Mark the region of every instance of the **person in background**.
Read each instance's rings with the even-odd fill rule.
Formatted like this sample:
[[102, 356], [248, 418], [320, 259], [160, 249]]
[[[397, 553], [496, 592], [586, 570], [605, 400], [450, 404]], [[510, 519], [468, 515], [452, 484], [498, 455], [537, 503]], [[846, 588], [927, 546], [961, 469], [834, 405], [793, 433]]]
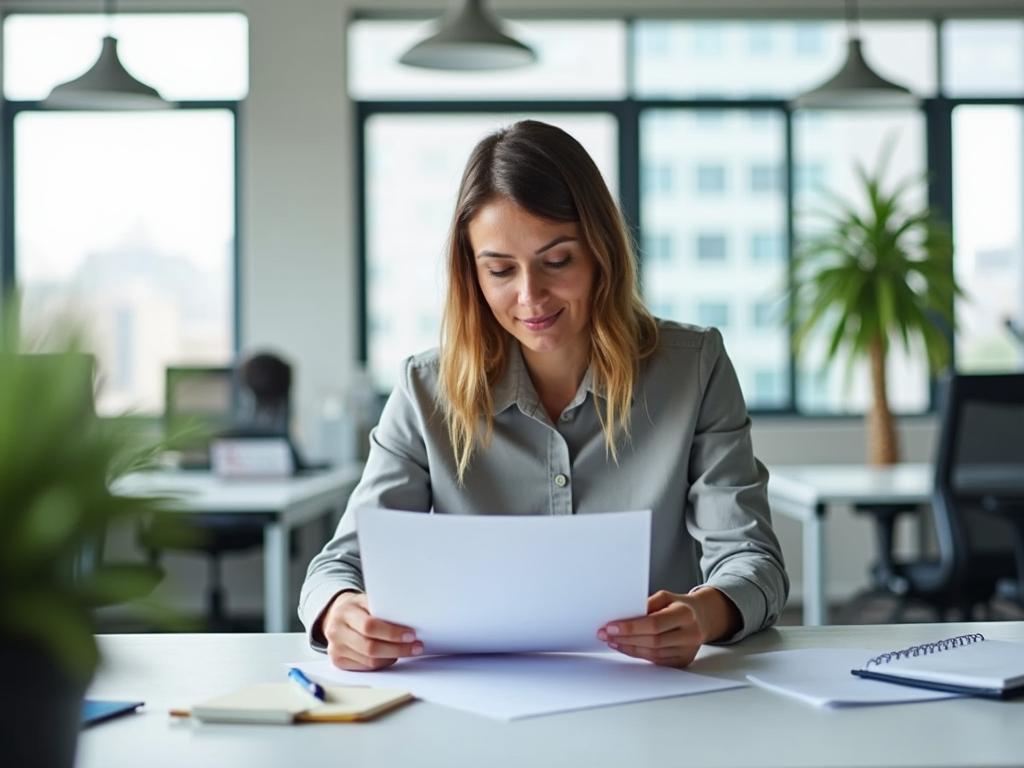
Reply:
[[364, 592], [353, 509], [369, 507], [450, 514], [589, 514], [628, 509], [653, 510], [648, 615], [610, 622], [596, 633], [611, 649], [661, 665], [686, 666], [705, 642], [733, 642], [776, 623], [790, 588], [766, 499], [767, 471], [753, 455], [749, 418], [737, 378], [717, 330], [654, 319], [640, 298], [635, 257], [623, 218], [594, 161], [574, 138], [557, 127], [527, 119], [486, 137], [474, 148], [462, 177], [447, 250], [447, 287], [440, 348], [408, 358], [374, 432], [364, 472], [333, 538], [311, 562], [301, 592], [299, 612], [313, 647], [327, 652], [334, 666], [351, 670], [375, 670], [424, 651], [413, 630], [371, 616]]

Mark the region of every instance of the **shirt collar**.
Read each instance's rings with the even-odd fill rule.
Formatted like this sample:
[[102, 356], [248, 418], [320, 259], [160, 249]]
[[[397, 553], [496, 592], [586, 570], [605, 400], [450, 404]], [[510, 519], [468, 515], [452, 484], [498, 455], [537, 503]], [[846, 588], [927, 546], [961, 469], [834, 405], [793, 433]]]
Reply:
[[[507, 361], [504, 372], [492, 390], [493, 415], [497, 415], [514, 404], [525, 414], [532, 416], [543, 409], [523, 359], [519, 343], [515, 341], [509, 345]], [[586, 399], [587, 393], [594, 393], [592, 368], [588, 366], [583, 379], [574, 398], [567, 407], [572, 408], [581, 404]]]

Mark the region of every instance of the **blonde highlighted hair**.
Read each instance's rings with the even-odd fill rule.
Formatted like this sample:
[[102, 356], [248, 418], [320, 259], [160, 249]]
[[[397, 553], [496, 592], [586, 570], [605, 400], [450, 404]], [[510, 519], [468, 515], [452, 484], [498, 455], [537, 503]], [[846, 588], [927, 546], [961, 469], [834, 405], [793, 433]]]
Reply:
[[504, 373], [513, 339], [494, 317], [480, 289], [467, 226], [483, 207], [497, 200], [506, 200], [535, 216], [553, 222], [579, 222], [584, 244], [593, 255], [597, 269], [590, 304], [590, 363], [594, 391], [604, 398], [604, 409], [597, 403], [608, 453], [617, 461], [616, 435], [629, 436], [629, 413], [641, 361], [655, 351], [658, 337], [656, 323], [640, 297], [634, 249], [622, 215], [592, 158], [572, 136], [555, 126], [526, 119], [487, 136], [476, 145], [468, 161], [460, 185], [447, 248], [448, 288], [442, 320], [439, 398], [457, 461], [458, 480], [462, 482], [477, 444], [486, 450], [493, 432], [493, 405], [491, 389]]

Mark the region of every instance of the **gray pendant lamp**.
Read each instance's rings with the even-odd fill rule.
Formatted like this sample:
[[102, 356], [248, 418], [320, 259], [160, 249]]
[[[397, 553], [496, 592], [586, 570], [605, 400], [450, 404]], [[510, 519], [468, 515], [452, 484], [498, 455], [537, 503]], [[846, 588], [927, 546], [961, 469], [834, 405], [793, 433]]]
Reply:
[[[174, 104], [163, 99], [157, 90], [139, 81], [124, 68], [117, 54], [117, 39], [109, 34], [103, 38], [99, 57], [89, 70], [79, 77], [68, 82], [55, 86], [41, 104], [46, 107], [92, 110], [143, 110], [172, 108]], [[114, 14], [114, 0], [106, 0], [105, 12], [109, 20]]]
[[790, 106], [794, 109], [808, 108], [817, 109], [893, 109], [919, 106], [920, 100], [906, 88], [883, 78], [871, 69], [863, 57], [860, 38], [857, 28], [857, 17], [856, 0], [847, 0], [846, 5], [848, 36], [847, 60], [837, 74], [823, 84], [791, 101]]
[[536, 54], [531, 48], [504, 33], [501, 28], [501, 21], [482, 6], [482, 0], [460, 0], [441, 19], [436, 33], [413, 46], [400, 59], [401, 63], [417, 67], [448, 70], [490, 70], [510, 68], [527, 65], [536, 61]]

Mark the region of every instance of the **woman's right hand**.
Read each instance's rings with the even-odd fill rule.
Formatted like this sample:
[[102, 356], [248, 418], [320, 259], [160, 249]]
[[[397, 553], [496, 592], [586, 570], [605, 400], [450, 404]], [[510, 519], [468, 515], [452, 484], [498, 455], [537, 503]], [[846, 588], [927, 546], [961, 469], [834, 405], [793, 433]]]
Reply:
[[332, 664], [341, 669], [353, 671], [369, 671], [381, 669], [395, 663], [398, 658], [417, 656], [423, 654], [423, 644], [416, 640], [415, 632], [410, 628], [388, 622], [369, 615], [366, 594], [354, 592], [342, 592], [334, 598], [324, 617], [322, 624], [323, 634], [327, 641], [327, 651]]

